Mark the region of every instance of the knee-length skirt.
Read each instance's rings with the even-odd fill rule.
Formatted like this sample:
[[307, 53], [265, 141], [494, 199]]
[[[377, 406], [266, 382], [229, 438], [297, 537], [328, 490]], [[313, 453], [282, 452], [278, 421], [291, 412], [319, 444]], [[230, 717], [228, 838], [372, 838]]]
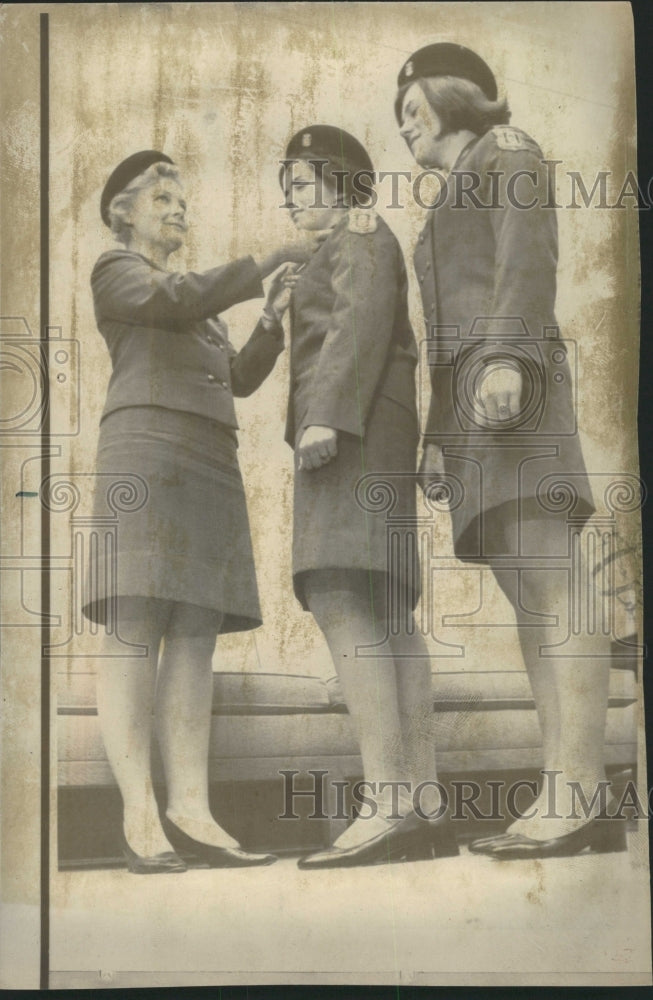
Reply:
[[305, 573], [321, 569], [345, 569], [389, 575], [396, 600], [401, 594], [412, 610], [420, 597], [420, 575], [416, 523], [416, 462], [418, 439], [417, 419], [413, 412], [388, 397], [378, 396], [373, 405], [363, 439], [339, 431], [336, 457], [317, 470], [294, 470], [293, 577], [295, 593], [303, 608], [307, 609], [304, 587]]
[[[524, 420], [517, 428], [492, 432], [455, 434], [444, 445], [444, 465], [452, 496], [451, 514], [455, 555], [460, 559], [483, 562], [497, 557], [527, 555], [554, 555], [553, 551], [534, 553], [530, 538], [530, 524], [535, 526], [534, 539], [542, 538], [537, 522], [547, 522], [551, 529], [550, 539], [559, 538], [566, 546], [567, 522], [580, 526], [594, 513], [595, 508], [578, 432], [571, 389], [572, 375], [565, 359], [551, 366], [557, 371], [543, 375], [547, 381], [541, 391], [545, 401], [539, 421], [531, 426]], [[443, 426], [451, 428], [456, 415], [451, 413]], [[562, 383], [554, 382], [557, 375]]]
[[155, 406], [128, 407], [111, 413], [102, 421], [98, 445], [96, 485], [93, 517], [98, 529], [95, 544], [90, 553], [84, 614], [93, 621], [104, 623], [107, 618], [107, 601], [119, 597], [137, 596], [184, 602], [216, 610], [223, 615], [221, 632], [248, 630], [262, 624], [245, 496], [238, 463], [236, 433], [231, 428], [197, 415]]

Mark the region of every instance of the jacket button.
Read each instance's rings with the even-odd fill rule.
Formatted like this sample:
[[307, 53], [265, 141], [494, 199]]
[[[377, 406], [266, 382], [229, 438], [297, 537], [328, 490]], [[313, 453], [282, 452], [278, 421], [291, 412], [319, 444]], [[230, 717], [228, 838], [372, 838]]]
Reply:
[[419, 276], [419, 279], [420, 283], [423, 283], [425, 278], [425, 275], [423, 274]]
[[425, 264], [425, 270], [427, 270], [427, 272], [430, 268], [430, 262], [427, 261]]
[[212, 374], [208, 374], [207, 376], [207, 380], [211, 383], [215, 382], [216, 380], [216, 376]]
[[225, 349], [224, 345], [222, 343], [218, 343], [217, 346], [219, 350], [224, 351]]
[[424, 239], [425, 239], [423, 235], [420, 235], [419, 238], [419, 243], [422, 244], [424, 243]]
[[214, 342], [213, 338], [209, 335], [208, 335], [206, 339], [209, 344], [213, 344]]
[[228, 383], [225, 381], [221, 381], [220, 384], [223, 387], [221, 388], [227, 389], [228, 387]]

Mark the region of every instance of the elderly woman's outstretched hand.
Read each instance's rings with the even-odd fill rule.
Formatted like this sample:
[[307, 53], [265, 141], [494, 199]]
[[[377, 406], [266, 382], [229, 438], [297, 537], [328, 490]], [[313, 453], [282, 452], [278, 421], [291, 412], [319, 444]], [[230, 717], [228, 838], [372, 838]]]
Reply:
[[319, 231], [299, 231], [295, 239], [279, 248], [278, 252], [281, 262], [288, 262], [298, 264], [303, 264], [307, 263], [329, 234], [331, 230], [323, 230]]
[[256, 262], [263, 279], [267, 277], [283, 264], [289, 263], [302, 265], [307, 263], [312, 256], [329, 234], [330, 230], [307, 232], [299, 234], [294, 240], [280, 246], [261, 261]]
[[274, 317], [276, 321], [280, 322], [289, 305], [293, 290], [299, 278], [303, 265], [286, 264], [274, 277], [269, 288], [264, 311]]

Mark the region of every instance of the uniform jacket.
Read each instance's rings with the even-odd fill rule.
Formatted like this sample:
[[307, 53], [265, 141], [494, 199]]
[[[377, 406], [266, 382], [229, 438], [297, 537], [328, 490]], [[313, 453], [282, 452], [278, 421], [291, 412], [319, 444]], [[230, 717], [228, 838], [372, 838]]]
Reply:
[[[427, 331], [432, 394], [424, 437], [442, 446], [445, 472], [460, 499], [451, 508], [456, 553], [477, 556], [483, 543], [482, 514], [510, 503], [539, 516], [551, 508], [545, 496], [554, 478], [576, 496], [574, 516], [592, 511], [593, 504], [576, 425], [574, 367], [569, 364], [569, 347], [561, 338], [555, 317], [557, 230], [553, 198], [541, 150], [526, 133], [510, 126], [496, 126], [464, 148], [447, 179], [446, 199], [430, 212], [413, 257], [421, 291]], [[521, 413], [509, 426], [488, 425], [478, 407], [478, 393], [488, 365], [505, 360], [522, 373]]]
[[[451, 381], [453, 367], [460, 351], [485, 341], [489, 349], [495, 343], [500, 356], [502, 344], [533, 342], [532, 356], [548, 367], [549, 345], [545, 344], [546, 332], [557, 325], [554, 310], [556, 290], [557, 234], [555, 211], [542, 205], [552, 205], [543, 155], [537, 144], [525, 133], [510, 126], [497, 126], [473, 141], [463, 150], [447, 179], [446, 200], [430, 211], [415, 250], [414, 261], [422, 298], [427, 334], [441, 345], [441, 352], [431, 355], [432, 401], [426, 431], [436, 438], [459, 429], [453, 409]], [[476, 184], [471, 194], [462, 193]], [[532, 208], [517, 207], [536, 203]]]
[[384, 221], [366, 209], [345, 214], [307, 265], [296, 286], [291, 305], [290, 388], [286, 440], [293, 447], [298, 434], [309, 425], [324, 425], [362, 438], [377, 394], [385, 395], [415, 414], [415, 369], [418, 355], [407, 309], [407, 281], [403, 258], [398, 242]]
[[229, 343], [226, 324], [216, 315], [237, 303], [264, 295], [260, 274], [251, 257], [200, 273], [169, 273], [142, 256], [129, 250], [115, 250], [102, 254], [94, 268], [91, 279], [97, 325], [108, 346], [113, 366], [103, 417], [121, 407], [151, 405], [197, 414], [237, 428], [233, 396], [246, 396], [253, 392], [271, 371], [283, 346], [281, 327], [267, 331], [260, 323], [240, 353]]

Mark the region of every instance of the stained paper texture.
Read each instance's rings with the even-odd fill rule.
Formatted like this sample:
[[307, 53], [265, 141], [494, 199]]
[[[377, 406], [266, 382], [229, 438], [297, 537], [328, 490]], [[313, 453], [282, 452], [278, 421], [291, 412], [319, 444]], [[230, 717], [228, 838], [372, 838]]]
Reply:
[[[641, 499], [636, 430], [639, 336], [638, 203], [646, 199], [646, 178], [637, 187], [633, 26], [628, 3], [280, 3], [8, 5], [2, 10], [2, 171], [0, 295], [2, 518], [2, 912], [0, 981], [6, 986], [109, 987], [283, 983], [578, 985], [651, 984], [650, 914], [641, 666]], [[292, 575], [293, 451], [284, 440], [289, 383], [288, 318], [285, 351], [258, 392], [236, 401], [239, 447], [263, 622], [259, 629], [219, 636], [213, 660], [222, 707], [212, 720], [212, 804], [254, 849], [280, 852], [281, 861], [260, 870], [194, 868], [180, 875], [139, 878], [126, 872], [119, 851], [120, 805], [97, 722], [94, 678], [104, 631], [81, 614], [89, 549], [109, 544], [140, 500], [135, 480], [107, 496], [106, 517], [98, 524], [96, 446], [112, 363], [95, 321], [90, 276], [98, 256], [116, 245], [98, 213], [101, 190], [115, 164], [138, 149], [160, 149], [174, 160], [183, 176], [190, 233], [169, 265], [180, 272], [201, 271], [251, 255], [257, 260], [296, 236], [279, 183], [279, 165], [292, 134], [318, 123], [337, 125], [363, 142], [377, 173], [375, 212], [396, 236], [406, 261], [409, 311], [418, 346], [417, 407], [421, 432], [426, 429], [432, 369], [448, 361], [431, 351], [413, 253], [438, 196], [438, 177], [423, 175], [398, 130], [394, 109], [398, 72], [415, 50], [441, 40], [471, 47], [489, 64], [513, 114], [496, 143], [508, 151], [524, 132], [538, 143], [555, 200], [559, 248], [556, 317], [565, 343], [573, 406], [559, 427], [561, 438], [578, 432], [597, 513], [574, 530], [574, 469], [544, 490], [548, 510], [566, 523], [572, 540], [552, 569], [566, 580], [568, 599], [551, 637], [573, 676], [582, 630], [604, 634], [613, 656], [604, 761], [627, 826], [627, 852], [499, 863], [467, 849], [488, 827], [463, 800], [477, 782], [487, 811], [490, 779], [510, 785], [542, 776], [543, 743], [510, 607], [487, 567], [455, 558], [449, 506], [467, 502], [450, 476], [447, 498], [418, 499], [414, 535], [421, 554], [422, 595], [415, 619], [432, 655], [439, 769], [459, 816], [459, 857], [311, 872], [296, 869], [297, 857], [327, 844], [344, 828], [332, 787], [325, 791], [326, 820], [308, 820], [310, 800], [295, 798], [299, 820], [277, 818], [288, 810], [288, 770], [294, 789], [314, 789], [318, 770], [330, 781], [362, 778], [359, 749], [334, 681], [335, 672], [322, 632], [294, 596]], [[392, 539], [392, 479], [375, 467], [358, 491], [359, 509], [385, 520]], [[235, 349], [245, 345], [265, 300], [252, 298], [223, 313]], [[512, 338], [516, 354], [552, 357], [550, 329]], [[538, 447], [539, 382], [535, 379], [523, 454]], [[533, 798], [525, 784], [513, 799], [526, 809]]]

